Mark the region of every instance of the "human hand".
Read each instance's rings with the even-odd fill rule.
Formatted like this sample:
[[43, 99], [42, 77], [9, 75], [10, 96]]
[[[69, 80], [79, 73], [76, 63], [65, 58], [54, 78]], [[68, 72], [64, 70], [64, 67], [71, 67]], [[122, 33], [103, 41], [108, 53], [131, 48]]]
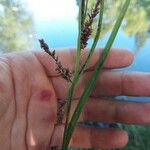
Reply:
[[[19, 149], [24, 150], [28, 149], [31, 150], [35, 149], [46, 150], [51, 146], [61, 146], [64, 124], [57, 125], [57, 107], [58, 101], [66, 100], [67, 92], [69, 85], [70, 84], [57, 74], [55, 70], [56, 67], [54, 62], [50, 57], [50, 56], [43, 52], [25, 52], [21, 53], [15, 53], [3, 55], [0, 58], [0, 104], [0, 146], [5, 150], [14, 150]], [[102, 96], [130, 95], [143, 96], [150, 96], [150, 91], [149, 80], [150, 76], [148, 73], [126, 72], [111, 69], [118, 68], [127, 66], [131, 64], [133, 60], [133, 56], [130, 52], [123, 50], [112, 50], [109, 55], [105, 64], [105, 67], [95, 86], [85, 107], [82, 113], [79, 121], [94, 121], [117, 122], [132, 124], [146, 124], [150, 123], [150, 118], [148, 118], [150, 111], [150, 104], [148, 103], [127, 102], [108, 100], [103, 100]], [[128, 139], [126, 132], [121, 129], [101, 129], [86, 127], [79, 125], [76, 129], [71, 140], [70, 146], [89, 148], [90, 147], [113, 148], [125, 146]], [[79, 83], [74, 95], [72, 109], [72, 113], [77, 103], [85, 84], [89, 77], [98, 58], [99, 51], [93, 54], [94, 55], [89, 65], [87, 70]], [[75, 57], [74, 51], [58, 51], [59, 58], [63, 64], [73, 70]], [[81, 65], [85, 58], [86, 52], [83, 53], [81, 60]]]

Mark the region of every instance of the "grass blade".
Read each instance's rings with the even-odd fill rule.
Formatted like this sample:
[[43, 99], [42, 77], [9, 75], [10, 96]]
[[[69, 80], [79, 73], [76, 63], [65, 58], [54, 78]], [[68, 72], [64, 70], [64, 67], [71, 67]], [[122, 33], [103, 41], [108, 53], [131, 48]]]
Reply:
[[65, 146], [65, 150], [67, 150], [71, 137], [76, 125], [79, 118], [81, 112], [83, 108], [87, 101], [91, 91], [94, 86], [95, 83], [102, 69], [106, 58], [114, 41], [120, 26], [122, 22], [128, 8], [131, 0], [126, 0], [124, 4], [120, 14], [115, 24], [109, 39], [98, 62], [96, 65], [95, 69], [91, 77], [86, 85], [85, 89], [76, 108], [71, 120], [68, 127], [68, 131], [66, 139], [66, 142], [64, 146]]
[[81, 3], [81, 17], [82, 15], [81, 20], [81, 31], [82, 31], [84, 24], [85, 10], [84, 12], [86, 5], [85, 4], [85, 0], [82, 0]]
[[78, 30], [79, 31], [78, 36], [77, 54], [76, 55], [76, 62], [74, 70], [74, 77], [71, 85], [68, 92], [67, 107], [66, 120], [64, 133], [63, 137], [63, 141], [62, 150], [67, 150], [64, 148], [65, 142], [66, 144], [66, 139], [68, 131], [69, 118], [71, 106], [71, 102], [72, 100], [73, 94], [75, 87], [78, 77], [79, 69], [80, 62], [81, 46], [81, 37], [80, 39], [81, 35], [81, 32], [83, 24], [82, 25], [83, 21], [82, 23], [82, 18], [84, 14], [83, 11], [82, 11], [85, 6], [84, 7], [85, 1], [86, 0], [81, 0], [79, 10], [79, 15]]

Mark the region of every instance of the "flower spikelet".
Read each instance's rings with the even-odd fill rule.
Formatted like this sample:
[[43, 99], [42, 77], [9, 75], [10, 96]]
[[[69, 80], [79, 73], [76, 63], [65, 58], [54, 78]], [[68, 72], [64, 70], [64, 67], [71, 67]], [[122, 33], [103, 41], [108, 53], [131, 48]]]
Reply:
[[59, 73], [57, 74], [60, 74], [63, 78], [69, 82], [71, 82], [72, 73], [71, 72], [69, 69], [70, 68], [67, 68], [63, 67], [61, 63], [58, 58], [58, 56], [56, 56], [56, 54], [55, 50], [51, 51], [49, 50], [49, 46], [45, 43], [44, 39], [39, 39], [40, 45], [42, 49], [52, 57], [55, 62], [57, 66], [55, 70]]

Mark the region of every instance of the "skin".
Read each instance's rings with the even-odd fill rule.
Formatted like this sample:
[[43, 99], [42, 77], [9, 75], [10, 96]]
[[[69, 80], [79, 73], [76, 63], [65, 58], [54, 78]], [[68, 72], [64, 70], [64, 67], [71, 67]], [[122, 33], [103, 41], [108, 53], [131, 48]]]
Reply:
[[[58, 101], [65, 100], [67, 96], [67, 91], [69, 87], [69, 83], [59, 76], [55, 70], [56, 67], [54, 62], [51, 57], [44, 52], [23, 52], [19, 53], [13, 53], [2, 55], [0, 57], [0, 134], [0, 147], [4, 150], [14, 150], [18, 149], [23, 150], [46, 150], [50, 146], [61, 146], [64, 127], [64, 123], [60, 124], [56, 124], [57, 116], [57, 107]], [[101, 96], [115, 96], [119, 95], [142, 96], [150, 96], [150, 73], [134, 72], [127, 72], [119, 70], [112, 70], [114, 69], [129, 66], [133, 61], [133, 54], [127, 50], [112, 49], [106, 61], [102, 74], [99, 78], [81, 115], [79, 122], [86, 121], [100, 121], [133, 124], [150, 124], [150, 103], [143, 103], [122, 101], [118, 101], [110, 99], [105, 99]], [[100, 147], [105, 149], [122, 147], [126, 145], [128, 141], [128, 136], [126, 132], [121, 129], [102, 129], [91, 127], [86, 127], [79, 125], [76, 128], [70, 143], [71, 146], [87, 148], [92, 147]], [[72, 106], [72, 113], [76, 106], [84, 86], [90, 75], [101, 52], [99, 48], [94, 54], [86, 71], [77, 86], [77, 88], [74, 94]], [[74, 50], [64, 49], [56, 53], [63, 64], [63, 65], [69, 67], [69, 69], [73, 71], [74, 66], [75, 54]], [[83, 63], [87, 55], [86, 51], [82, 53], [81, 60], [81, 64]]]

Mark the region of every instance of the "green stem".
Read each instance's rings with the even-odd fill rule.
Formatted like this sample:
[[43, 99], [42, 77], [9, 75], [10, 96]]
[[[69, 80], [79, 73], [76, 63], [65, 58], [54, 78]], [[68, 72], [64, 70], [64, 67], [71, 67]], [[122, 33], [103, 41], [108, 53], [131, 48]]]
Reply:
[[82, 10], [83, 8], [81, 7], [84, 7], [83, 2], [85, 3], [84, 0], [81, 0], [79, 11], [79, 18], [78, 29], [79, 27], [78, 32], [79, 30], [78, 37], [78, 43], [76, 57], [76, 61], [74, 71], [74, 77], [71, 85], [68, 92], [67, 106], [66, 121], [64, 133], [63, 140], [62, 150], [66, 150], [66, 148], [64, 148], [64, 146], [66, 142], [67, 133], [69, 121], [70, 111], [71, 107], [71, 103], [73, 95], [73, 94], [77, 80], [78, 80], [79, 67], [80, 63], [81, 45], [81, 34], [82, 18], [83, 17], [82, 14], [83, 16]]
[[85, 8], [85, 0], [82, 0], [81, 3], [81, 9], [82, 7], [81, 12], [81, 17], [82, 15], [81, 20], [81, 31], [82, 31], [84, 24], [85, 10], [84, 12]]
[[[76, 74], [77, 72], [76, 70], [75, 73], [74, 79], [70, 88], [69, 87], [68, 96], [67, 112], [66, 119], [66, 125], [65, 127], [63, 144], [63, 146], [66, 140], [65, 139], [67, 135], [67, 131], [68, 125], [69, 117], [71, 106], [71, 101], [73, 96], [73, 92], [75, 88], [75, 86], [80, 77], [82, 73], [81, 71], [80, 74]], [[86, 63], [87, 65], [89, 58], [90, 60], [90, 57], [92, 54], [93, 51], [94, 53], [94, 50], [98, 41], [99, 35], [100, 35], [102, 20], [103, 16], [104, 0], [102, 0], [101, 6], [100, 8], [101, 12], [99, 16], [99, 19], [97, 32], [96, 37], [94, 41], [94, 44], [93, 44], [91, 53], [90, 53], [91, 55], [89, 55], [87, 61], [86, 59]], [[84, 7], [85, 9], [84, 3], [85, 5], [85, 1], [81, 1], [81, 10], [80, 8], [81, 12], [79, 14], [80, 17], [85, 19], [86, 18], [82, 17], [84, 15], [83, 10]], [[79, 22], [79, 29], [83, 27], [83, 24], [82, 23], [84, 22], [81, 18], [81, 26]], [[86, 9], [85, 14], [87, 10], [88, 0], [87, 0], [86, 5]], [[79, 36], [78, 39], [78, 47], [79, 49], [79, 44], [80, 40], [79, 42]], [[84, 65], [85, 67], [87, 66], [85, 65]], [[84, 68], [83, 69], [84, 71]]]
[[70, 123], [69, 121], [68, 131], [66, 139], [67, 143], [65, 143], [65, 150], [66, 150], [68, 146], [72, 135], [75, 128], [81, 112], [83, 108], [87, 101], [91, 91], [92, 90], [99, 75], [103, 67], [105, 61], [112, 45], [114, 41], [120, 26], [122, 22], [128, 8], [130, 3], [130, 0], [126, 0], [119, 16], [116, 22], [109, 39], [104, 49], [102, 54], [99, 59], [99, 60], [96, 65], [95, 69], [91, 77], [86, 85], [85, 89], [76, 108], [74, 113], [72, 117]]
[[84, 15], [84, 21], [86, 18], [88, 7], [88, 1], [90, 0], [86, 0], [85, 8]]

